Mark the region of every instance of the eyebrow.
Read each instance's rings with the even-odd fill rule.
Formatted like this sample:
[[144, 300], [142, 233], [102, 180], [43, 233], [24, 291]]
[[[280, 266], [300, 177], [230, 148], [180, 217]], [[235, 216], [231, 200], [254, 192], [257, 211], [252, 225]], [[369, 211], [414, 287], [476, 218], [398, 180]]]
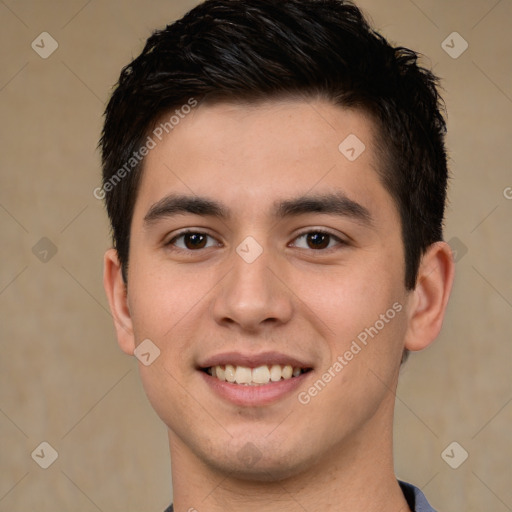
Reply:
[[[373, 219], [369, 210], [362, 205], [352, 200], [342, 193], [338, 192], [328, 194], [300, 196], [292, 199], [273, 202], [273, 216], [279, 219], [313, 213], [333, 214], [353, 219], [369, 226], [373, 224]], [[223, 220], [229, 219], [232, 215], [231, 211], [219, 202], [206, 197], [170, 194], [151, 206], [144, 218], [144, 225], [151, 225], [162, 219], [172, 217], [176, 215], [190, 214], [214, 217]]]
[[308, 196], [302, 196], [294, 199], [277, 202], [275, 204], [275, 217], [282, 218], [293, 216], [297, 216], [302, 214], [315, 213], [334, 214], [339, 216], [348, 217], [367, 225], [373, 225], [373, 219], [369, 209], [349, 198], [341, 192], [327, 194]]
[[230, 215], [229, 211], [218, 202], [204, 197], [181, 195], [176, 195], [172, 194], [165, 197], [151, 206], [144, 218], [144, 224], [152, 224], [162, 219], [181, 214], [193, 214], [203, 216], [210, 216], [222, 219], [228, 219]]

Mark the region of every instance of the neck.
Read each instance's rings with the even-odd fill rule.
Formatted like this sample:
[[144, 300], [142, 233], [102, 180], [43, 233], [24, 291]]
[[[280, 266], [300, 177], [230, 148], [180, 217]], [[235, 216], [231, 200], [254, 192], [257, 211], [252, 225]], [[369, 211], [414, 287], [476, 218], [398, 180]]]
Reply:
[[392, 403], [391, 410], [379, 410], [371, 422], [350, 438], [345, 440], [309, 466], [307, 470], [282, 480], [262, 481], [241, 480], [234, 474], [222, 473], [208, 465], [198, 457], [173, 433], [169, 431], [170, 448], [172, 457], [172, 472], [175, 512], [227, 512], [243, 510], [247, 512], [297, 512], [322, 510], [324, 512], [411, 512], [394, 475], [392, 452]]

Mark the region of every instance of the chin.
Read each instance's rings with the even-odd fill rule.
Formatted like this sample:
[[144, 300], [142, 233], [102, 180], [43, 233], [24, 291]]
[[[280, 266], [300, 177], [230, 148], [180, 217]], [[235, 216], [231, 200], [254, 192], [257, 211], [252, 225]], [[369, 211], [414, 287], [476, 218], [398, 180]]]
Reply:
[[[290, 449], [288, 453], [276, 453], [272, 447], [267, 447], [261, 450], [257, 449], [251, 442], [247, 442], [241, 449], [231, 451], [223, 450], [221, 458], [212, 458], [210, 453], [207, 457], [207, 462], [215, 471], [231, 475], [235, 479], [248, 482], [273, 482], [285, 480], [299, 475], [311, 468], [313, 461], [308, 458], [303, 449]], [[273, 457], [268, 455], [274, 453]]]

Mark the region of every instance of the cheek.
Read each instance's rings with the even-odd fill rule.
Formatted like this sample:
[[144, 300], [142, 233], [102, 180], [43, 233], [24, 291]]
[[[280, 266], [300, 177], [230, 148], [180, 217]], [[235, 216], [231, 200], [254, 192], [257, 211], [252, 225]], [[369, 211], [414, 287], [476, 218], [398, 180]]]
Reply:
[[182, 330], [187, 323], [202, 306], [215, 282], [211, 273], [194, 272], [178, 266], [172, 269], [164, 262], [160, 264], [154, 262], [150, 265], [140, 266], [140, 268], [151, 268], [151, 270], [144, 272], [133, 273], [133, 279], [130, 283], [129, 302], [134, 328], [138, 340], [142, 336], [167, 341], [173, 338], [173, 331]]
[[[148, 399], [159, 416], [170, 427], [184, 435], [198, 418], [213, 431], [215, 423], [208, 414], [191, 399], [190, 390], [194, 388], [196, 375], [191, 370], [190, 340], [197, 336], [197, 330], [204, 317], [204, 303], [212, 286], [205, 277], [179, 270], [171, 272], [167, 265], [153, 264], [138, 268], [152, 268], [149, 272], [133, 273], [129, 291], [129, 303], [137, 345], [144, 339], [149, 339], [160, 349], [160, 356], [149, 366], [139, 365], [140, 377]], [[176, 411], [180, 411], [180, 415], [176, 417]]]
[[[375, 287], [375, 281], [370, 279], [364, 280], [354, 271], [351, 275], [337, 281], [326, 279], [323, 287], [324, 293], [310, 291], [308, 305], [317, 317], [316, 325], [321, 328], [329, 352], [323, 360], [317, 376], [318, 380], [312, 383], [312, 387], [302, 390], [311, 400], [311, 408], [315, 416], [322, 417], [328, 410], [333, 424], [348, 428], [353, 424], [362, 424], [377, 411], [383, 401], [392, 403], [392, 394], [402, 354], [404, 336], [407, 324], [404, 294], [391, 280]], [[333, 435], [333, 441], [339, 434], [339, 430], [323, 432], [325, 436]], [[351, 423], [346, 420], [351, 417]]]
[[[381, 315], [385, 315], [384, 321], [388, 321], [388, 317], [396, 318], [396, 312], [392, 306], [397, 302], [403, 305], [404, 291], [400, 280], [387, 269], [361, 262], [362, 264], [336, 268], [329, 268], [322, 274], [309, 275], [305, 272], [296, 276], [292, 288], [304, 305], [303, 310], [305, 315], [309, 315], [314, 323], [320, 326], [327, 340], [331, 341], [332, 348], [342, 348], [366, 328], [373, 326], [379, 320]], [[386, 327], [392, 323], [386, 322]]]

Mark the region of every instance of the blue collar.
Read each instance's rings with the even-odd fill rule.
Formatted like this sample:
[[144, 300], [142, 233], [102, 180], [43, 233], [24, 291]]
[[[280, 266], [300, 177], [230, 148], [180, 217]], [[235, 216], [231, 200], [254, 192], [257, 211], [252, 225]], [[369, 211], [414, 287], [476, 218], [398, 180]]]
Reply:
[[[406, 500], [411, 510], [415, 512], [436, 512], [430, 505], [421, 490], [414, 486], [410, 484], [400, 481], [398, 481], [403, 493]], [[173, 506], [172, 503], [164, 512], [173, 512]]]
[[421, 490], [414, 486], [410, 484], [400, 481], [398, 481], [404, 495], [406, 499], [411, 510], [415, 512], [437, 512], [431, 506], [424, 495]]

